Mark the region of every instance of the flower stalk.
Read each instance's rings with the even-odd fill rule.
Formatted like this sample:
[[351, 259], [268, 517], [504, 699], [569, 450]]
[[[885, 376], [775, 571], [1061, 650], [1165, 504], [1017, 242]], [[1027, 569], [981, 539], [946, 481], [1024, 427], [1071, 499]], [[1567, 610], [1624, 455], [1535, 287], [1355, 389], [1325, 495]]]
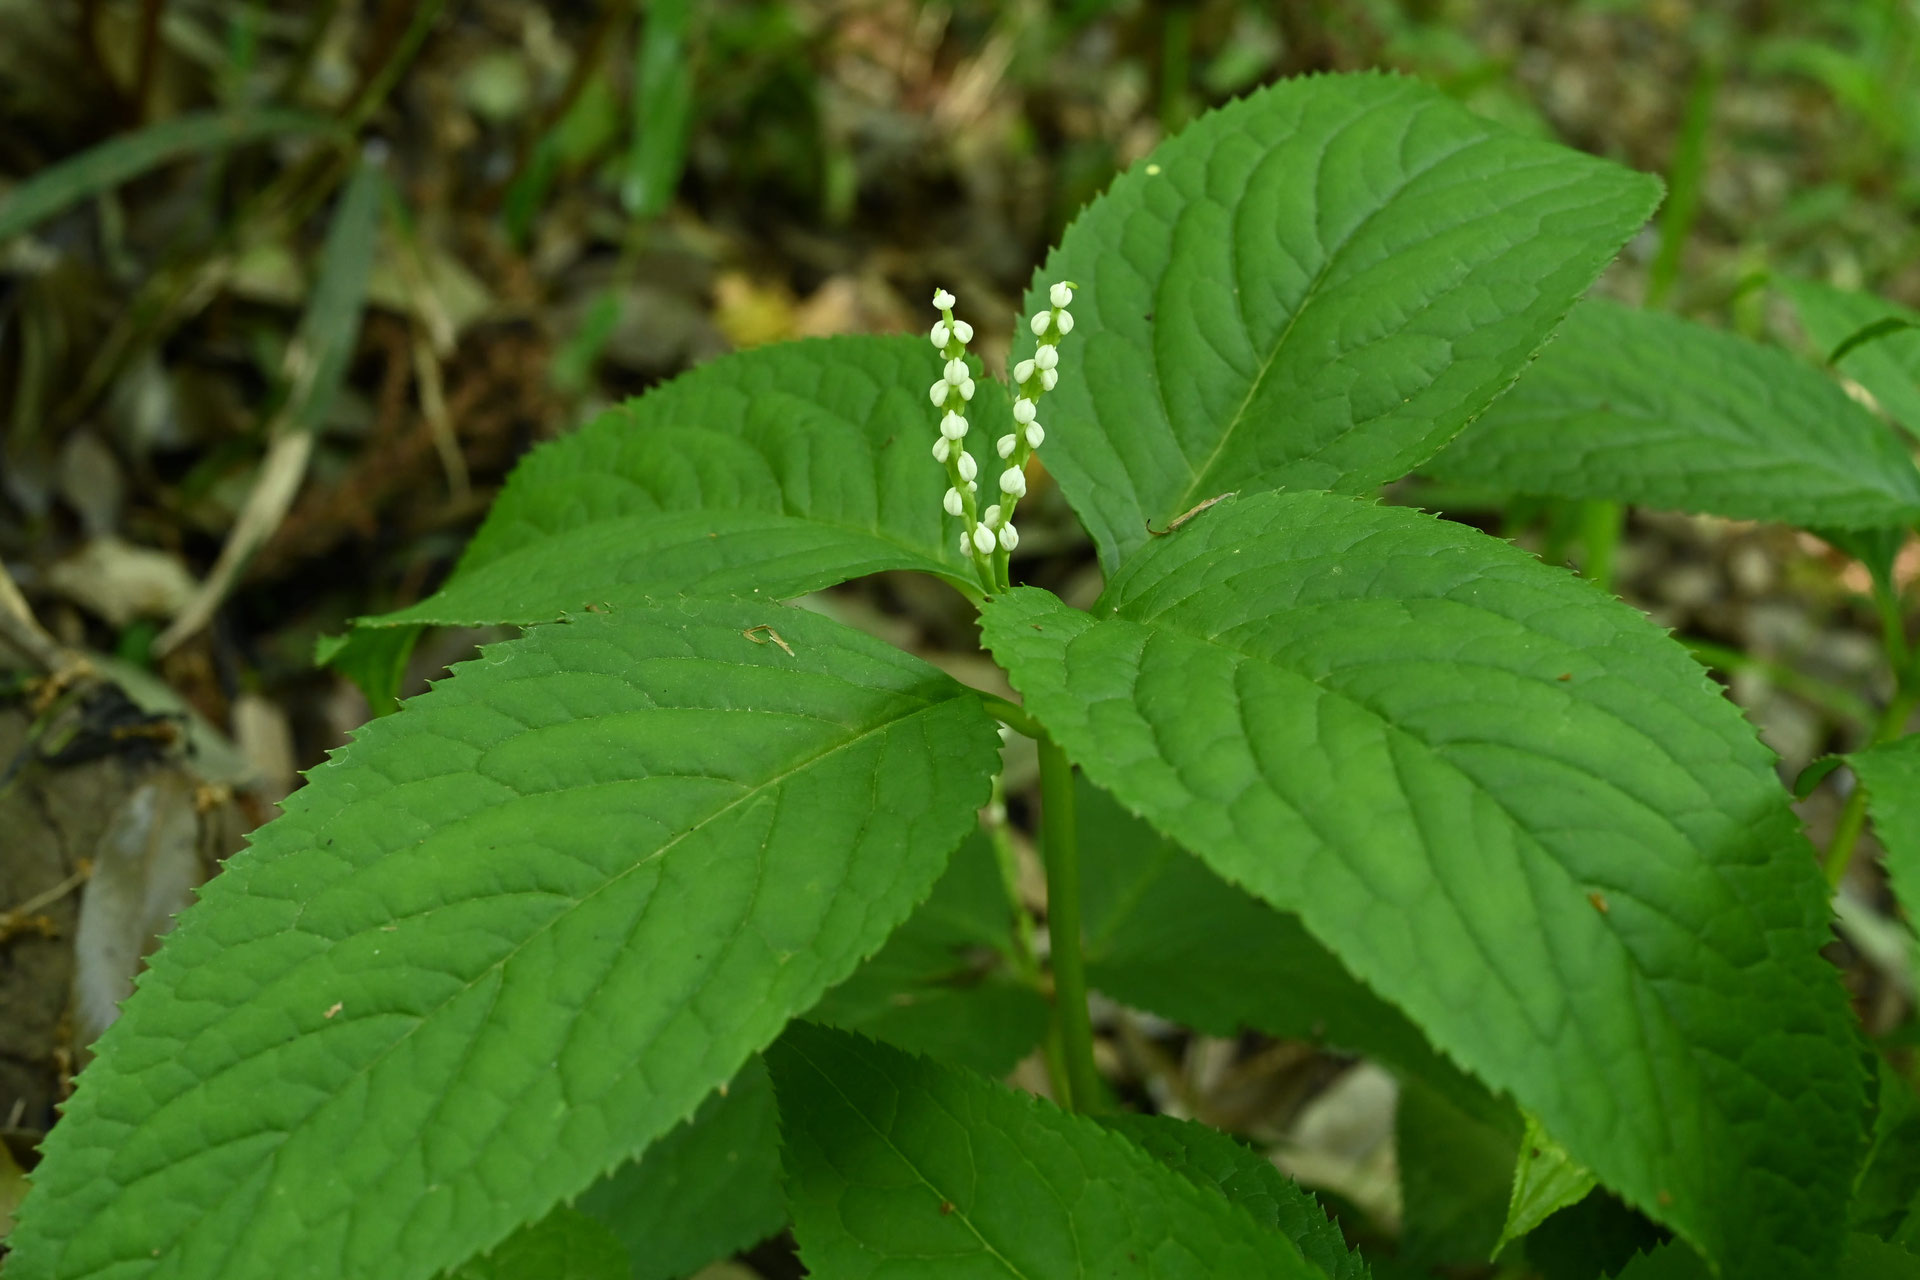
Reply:
[[943, 289], [936, 290], [932, 303], [942, 313], [929, 337], [946, 361], [941, 378], [929, 389], [931, 402], [944, 413], [933, 451], [936, 460], [948, 468], [950, 485], [942, 501], [947, 514], [961, 519], [960, 549], [989, 593], [1010, 587], [1010, 557], [1020, 538], [1012, 516], [1027, 489], [1026, 466], [1047, 435], [1038, 418], [1038, 401], [1058, 383], [1058, 343], [1074, 326], [1069, 308], [1075, 284], [1059, 281], [1049, 291], [1049, 308], [1033, 315], [1029, 325], [1039, 344], [1033, 357], [1019, 362], [1011, 372], [1014, 393], [1013, 430], [998, 438], [987, 492], [981, 495], [980, 465], [964, 444], [971, 427], [963, 412], [975, 389], [964, 356], [973, 328], [953, 318], [954, 295]]

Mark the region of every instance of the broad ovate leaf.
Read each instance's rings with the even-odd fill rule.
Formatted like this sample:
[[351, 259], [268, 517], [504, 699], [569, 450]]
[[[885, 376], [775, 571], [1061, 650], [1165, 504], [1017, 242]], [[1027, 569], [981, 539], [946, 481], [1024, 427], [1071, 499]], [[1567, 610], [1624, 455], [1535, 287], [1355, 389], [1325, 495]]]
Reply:
[[1418, 1076], [1463, 1106], [1479, 1105], [1485, 1091], [1432, 1049], [1417, 1026], [1358, 980], [1290, 913], [1278, 910], [1234, 885], [1092, 784], [1083, 773], [1076, 776], [1076, 811], [1081, 844], [1086, 964], [1090, 985], [1113, 999], [1221, 1038], [1252, 1032], [1317, 1043], [1337, 1051], [1365, 1054], [1404, 1075]]
[[1589, 156], [1501, 129], [1419, 82], [1374, 74], [1287, 80], [1208, 114], [1129, 169], [1071, 225], [1028, 289], [1028, 312], [1045, 309], [1049, 284], [1068, 279], [1082, 286], [1061, 355], [1059, 384], [1039, 409], [1050, 428], [1044, 460], [1095, 539], [1109, 573], [1156, 528], [1217, 493], [1287, 487], [1361, 492], [1404, 474], [1437, 452], [1518, 375], [1558, 322], [1658, 202], [1658, 182]]
[[1839, 289], [1819, 282], [1778, 276], [1773, 283], [1791, 301], [1817, 357], [1825, 362], [1840, 353], [1834, 367], [1867, 390], [1884, 410], [1914, 437], [1920, 437], [1920, 313], [1873, 295]]
[[[406, 647], [380, 635], [391, 628], [410, 638], [423, 625], [473, 626], [550, 621], [574, 613], [683, 594], [784, 599], [888, 568], [922, 570], [970, 591], [978, 588], [952, 545], [959, 524], [941, 511], [945, 471], [929, 454], [938, 416], [925, 395], [941, 362], [924, 338], [849, 336], [757, 348], [706, 364], [530, 453], [516, 469], [449, 581], [433, 596], [408, 609], [358, 620], [353, 634], [323, 655], [360, 677], [377, 710], [390, 709]], [[983, 424], [1008, 420], [1005, 388], [980, 372], [970, 412]], [[973, 433], [977, 454], [986, 429]]]
[[1784, 352], [1680, 318], [1596, 300], [1580, 305], [1522, 381], [1425, 469], [1439, 479], [1558, 498], [1619, 500], [1661, 508], [1834, 529], [1901, 525], [1920, 518], [1920, 473], [1893, 432], [1843, 393], [1832, 379]]
[[1836, 976], [1817, 953], [1829, 937], [1824, 889], [1763, 747], [1683, 650], [1627, 606], [1495, 539], [1418, 514], [1325, 494], [1264, 494], [1218, 504], [1129, 561], [1090, 614], [1028, 587], [999, 596], [983, 612], [985, 639], [1035, 716], [1097, 783], [1232, 881], [1299, 918], [1363, 982], [1407, 1013], [1439, 1049], [1535, 1114], [1581, 1164], [1736, 1273], [1816, 1277], [1834, 1258], [1861, 1136], [1862, 1086], [1850, 1019]]
[[[924, 338], [848, 336], [762, 347], [713, 361], [529, 454], [515, 471], [459, 565], [454, 581], [548, 538], [627, 518], [689, 513], [775, 515], [812, 525], [814, 544], [844, 536], [864, 563], [887, 547], [892, 567], [921, 569], [970, 582], [946, 529], [952, 520], [943, 513], [944, 469], [929, 456], [938, 417], [925, 394], [942, 363]], [[720, 522], [707, 566], [686, 549], [674, 552], [675, 577], [732, 569], [746, 562], [743, 525]], [[1007, 420], [1007, 398], [1000, 384], [980, 374], [969, 415], [986, 424]], [[767, 559], [795, 555], [793, 528], [771, 521], [759, 533], [759, 554]], [[798, 594], [852, 575], [820, 567], [794, 572], [783, 594]], [[978, 454], [988, 426], [971, 436]]]
[[1367, 1280], [1370, 1274], [1363, 1260], [1348, 1248], [1343, 1234], [1314, 1197], [1280, 1172], [1271, 1159], [1216, 1129], [1170, 1116], [1125, 1114], [1102, 1118], [1102, 1122], [1198, 1186], [1214, 1190], [1261, 1222], [1287, 1236], [1328, 1280]]
[[608, 1228], [624, 1247], [627, 1280], [675, 1280], [777, 1233], [786, 1221], [785, 1195], [781, 1183], [777, 1117], [771, 1084], [763, 1063], [756, 1056], [723, 1089], [710, 1095], [693, 1116], [647, 1148], [643, 1155], [596, 1182], [574, 1202], [576, 1208]]
[[855, 1280], [984, 1280], [989, 1277], [1103, 1280], [1235, 1277], [1326, 1280], [1289, 1239], [1219, 1193], [1187, 1179], [1110, 1129], [975, 1073], [938, 1064], [843, 1031], [797, 1022], [767, 1054], [778, 1098], [795, 1237], [811, 1274]]
[[1913, 735], [1857, 752], [1847, 757], [1859, 783], [1867, 788], [1868, 811], [1885, 854], [1885, 865], [1894, 895], [1913, 922], [1920, 925], [1920, 735]]
[[571, 1208], [559, 1208], [540, 1221], [522, 1228], [485, 1254], [472, 1259], [449, 1274], [448, 1280], [527, 1280], [530, 1276], [545, 1280], [628, 1280], [629, 1270], [625, 1248], [607, 1226]]
[[[999, 739], [974, 694], [920, 661], [821, 617], [751, 601], [678, 602], [580, 618], [491, 648], [398, 714], [365, 727], [208, 886], [162, 947], [50, 1139], [8, 1260], [13, 1278], [424, 1280], [541, 1216], [670, 1129], [883, 941], [929, 891], [986, 799]], [[754, 628], [777, 626], [786, 646], [755, 643]]]
[[1045, 1036], [1051, 1008], [1030, 980], [1017, 973], [1010, 946], [1014, 913], [991, 843], [978, 829], [952, 855], [947, 870], [929, 896], [874, 957], [821, 1000], [808, 1015], [814, 1021], [860, 1032], [905, 1049], [995, 1076], [1008, 1072]]

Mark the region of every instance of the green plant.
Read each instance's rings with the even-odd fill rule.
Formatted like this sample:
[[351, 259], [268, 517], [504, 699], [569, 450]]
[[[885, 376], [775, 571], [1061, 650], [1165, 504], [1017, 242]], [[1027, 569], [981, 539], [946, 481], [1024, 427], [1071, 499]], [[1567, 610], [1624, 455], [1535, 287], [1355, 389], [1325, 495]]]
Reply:
[[[1654, 180], [1487, 124], [1413, 82], [1366, 75], [1291, 81], [1206, 116], [1131, 170], [1075, 221], [1032, 285], [1010, 393], [972, 361], [949, 295], [931, 337], [808, 341], [717, 360], [527, 458], [440, 594], [360, 626], [330, 654], [386, 701], [420, 626], [509, 622], [528, 629], [357, 736], [218, 877], [162, 948], [51, 1137], [15, 1238], [10, 1277], [679, 1275], [790, 1223], [816, 1275], [1366, 1275], [1314, 1201], [1230, 1138], [1170, 1119], [1112, 1115], [1090, 1055], [1087, 986], [1202, 1029], [1319, 1037], [1387, 1063], [1407, 1084], [1400, 1124], [1442, 1163], [1408, 1170], [1407, 1238], [1546, 1264], [1545, 1232], [1598, 1183], [1679, 1238], [1639, 1268], [1812, 1278], [1915, 1231], [1898, 1077], [1883, 1072], [1868, 1175], [1868, 1072], [1826, 943], [1828, 895], [1766, 751], [1685, 650], [1616, 599], [1497, 540], [1369, 496], [1423, 464], [1555, 497], [1661, 502], [1866, 530], [1920, 519], [1920, 477], [1881, 426], [1788, 357], [1661, 318], [1585, 303], [1531, 373], [1522, 372], [1658, 197]], [[933, 574], [977, 603], [984, 643], [1025, 701], [986, 697], [879, 641], [782, 601], [883, 568]], [[1108, 585], [1088, 613], [1010, 578], [1027, 458], [1044, 443], [1049, 471], [1095, 541]], [[1044, 967], [1008, 894], [998, 724], [1038, 742], [1051, 949]], [[1063, 1110], [987, 1080], [1043, 1041]], [[1490, 1220], [1445, 1163], [1469, 1147], [1496, 1154]], [[1874, 1223], [1847, 1242], [1855, 1183], [1876, 1188]]]

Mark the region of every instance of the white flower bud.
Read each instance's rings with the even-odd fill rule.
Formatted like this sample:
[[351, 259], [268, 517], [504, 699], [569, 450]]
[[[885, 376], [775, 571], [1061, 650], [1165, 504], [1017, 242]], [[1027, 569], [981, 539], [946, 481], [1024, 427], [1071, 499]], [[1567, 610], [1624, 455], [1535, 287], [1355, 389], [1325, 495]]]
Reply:
[[999, 457], [1003, 459], [1009, 457], [1017, 443], [1017, 437], [1010, 433], [1003, 436], [997, 441], [996, 448]]
[[1050, 288], [1049, 299], [1054, 308], [1066, 308], [1072, 303], [1073, 291], [1066, 282], [1057, 282]]
[[1033, 400], [1023, 398], [1016, 399], [1013, 406], [1012, 415], [1016, 422], [1022, 425], [1032, 422], [1036, 416], [1036, 408]]
[[1058, 373], [1056, 369], [1041, 370], [1041, 386], [1044, 391], [1051, 391], [1057, 385]]
[[1073, 327], [1073, 318], [1070, 313], [1062, 311], [1057, 316], [1058, 333], [1064, 336], [1070, 333]]
[[999, 530], [998, 540], [1002, 550], [1010, 552], [1017, 548], [1019, 540], [1016, 528], [1011, 522]]
[[974, 395], [975, 391], [975, 383], [970, 377], [958, 385], [963, 401], [970, 402]]
[[968, 480], [966, 483], [966, 489], [969, 494], [977, 493], [978, 489], [978, 483], [974, 480]]
[[933, 305], [936, 309], [943, 310], [949, 309], [954, 305], [956, 300], [954, 296], [943, 288], [937, 288], [933, 298]]
[[981, 555], [990, 554], [995, 548], [997, 540], [994, 532], [981, 525], [977, 525], [972, 533], [973, 545]]
[[1012, 372], [1013, 380], [1016, 384], [1024, 383], [1033, 375], [1036, 366], [1034, 360], [1028, 359], [1017, 363]]
[[950, 331], [945, 320], [935, 322], [930, 332], [931, 343], [936, 348], [944, 348], [950, 337]]
[[1012, 498], [1017, 499], [1025, 494], [1027, 486], [1023, 472], [1018, 467], [1010, 467], [1000, 476], [999, 485], [1002, 492]]
[[974, 334], [972, 326], [967, 322], [957, 319], [952, 326], [953, 333], [962, 344], [970, 343]]
[[1039, 347], [1035, 354], [1034, 362], [1040, 370], [1051, 370], [1055, 368], [1058, 362], [1058, 350], [1056, 345], [1048, 344]]
[[1036, 421], [1026, 426], [1025, 433], [1026, 440], [1030, 448], [1037, 449], [1044, 443], [1045, 433], [1040, 423]]
[[954, 386], [958, 386], [969, 379], [969, 372], [965, 361], [957, 357], [948, 361], [944, 368], [944, 380]]
[[981, 517], [981, 522], [990, 527], [997, 527], [1002, 517], [1002, 507], [997, 503], [986, 508]]
[[973, 549], [972, 539], [968, 531], [962, 530], [959, 534], [959, 548], [963, 557], [971, 556]]
[[937, 463], [946, 464], [953, 444], [943, 435], [936, 439], [932, 447], [932, 454]]
[[930, 399], [934, 406], [939, 407], [945, 404], [952, 385], [943, 378], [931, 385], [929, 393]]
[[943, 500], [943, 507], [949, 515], [960, 516], [963, 511], [963, 498], [957, 489], [950, 487], [945, 493]]
[[1030, 323], [1030, 328], [1034, 335], [1039, 336], [1043, 335], [1047, 332], [1051, 319], [1051, 312], [1039, 312], [1034, 315]]
[[977, 473], [977, 466], [972, 456], [963, 450], [959, 455], [957, 461], [957, 470], [962, 480], [972, 481]]
[[965, 417], [950, 411], [943, 417], [940, 427], [942, 436], [951, 440], [960, 440], [966, 436], [968, 429], [968, 423]]

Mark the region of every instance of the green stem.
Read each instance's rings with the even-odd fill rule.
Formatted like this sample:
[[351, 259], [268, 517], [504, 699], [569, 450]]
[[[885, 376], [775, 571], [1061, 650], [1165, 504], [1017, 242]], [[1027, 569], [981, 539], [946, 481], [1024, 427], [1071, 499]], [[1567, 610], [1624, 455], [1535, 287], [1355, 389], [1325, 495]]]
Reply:
[[1606, 501], [1588, 501], [1581, 504], [1581, 536], [1585, 557], [1582, 574], [1605, 591], [1613, 591], [1615, 555], [1624, 526], [1625, 508], [1621, 503]]
[[[1823, 865], [1829, 887], [1837, 890], [1848, 869], [1866, 818], [1867, 794], [1856, 774], [1854, 787], [1848, 796], [1824, 855]], [[1876, 746], [1901, 737], [1908, 719], [1920, 705], [1920, 662], [1911, 662], [1900, 674], [1899, 688], [1876, 724], [1868, 746]]]
[[[1033, 917], [1026, 909], [1020, 888], [1019, 857], [1012, 840], [1005, 811], [1003, 774], [996, 774], [993, 779], [991, 796], [982, 823], [995, 855], [1009, 911], [1011, 961], [1021, 980], [1036, 990], [1043, 990]], [[1054, 1097], [1065, 1099], [1069, 1096], [1069, 1080], [1057, 1030], [1050, 1026], [1042, 1045], [1043, 1059]]]
[[1082, 946], [1081, 907], [1072, 766], [1058, 746], [1047, 736], [1038, 739], [1042, 805], [1042, 843], [1048, 891], [1048, 916], [1054, 989], [1054, 1021], [1066, 1061], [1070, 1109], [1083, 1113], [1097, 1110], [1102, 1093], [1095, 1065]]
[[1018, 733], [1038, 741], [1044, 740], [1045, 732], [1034, 719], [1016, 704], [990, 694], [980, 693], [979, 697], [989, 714]]

